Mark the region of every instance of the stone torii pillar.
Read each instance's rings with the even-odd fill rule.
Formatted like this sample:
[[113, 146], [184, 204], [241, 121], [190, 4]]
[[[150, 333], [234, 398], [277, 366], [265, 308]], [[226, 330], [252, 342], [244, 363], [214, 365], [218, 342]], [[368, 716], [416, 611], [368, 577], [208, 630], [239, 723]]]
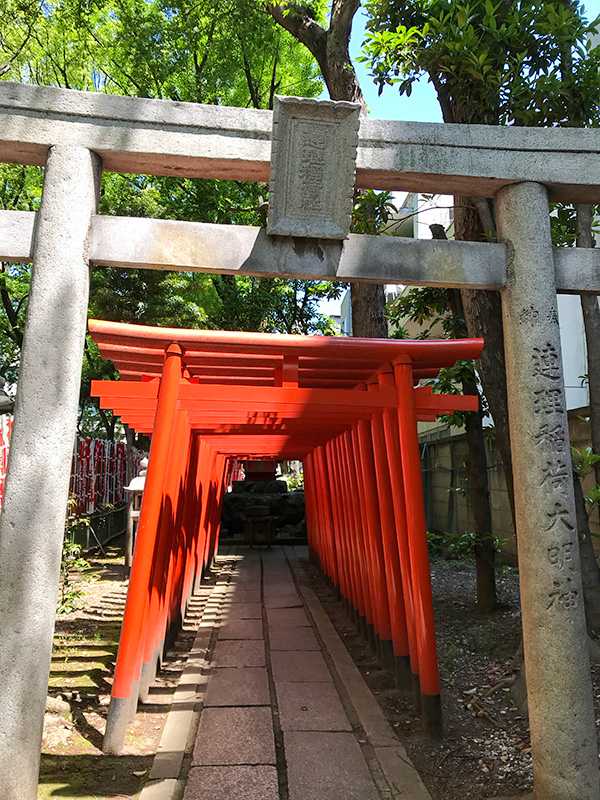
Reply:
[[547, 192], [541, 184], [526, 182], [505, 187], [495, 196], [499, 238], [507, 247], [507, 286], [502, 293], [511, 443], [512, 447], [525, 660], [536, 800], [596, 800], [600, 797], [597, 760], [597, 747], [573, 491], [568, 427]]
[[50, 147], [47, 157], [42, 200], [34, 242], [32, 279], [21, 360], [13, 430], [0, 526], [0, 725], [0, 797], [4, 800], [36, 800], [41, 740], [48, 681], [74, 434], [76, 425], [89, 290], [89, 246], [91, 219], [97, 208], [101, 169], [100, 157], [85, 148], [67, 145]]

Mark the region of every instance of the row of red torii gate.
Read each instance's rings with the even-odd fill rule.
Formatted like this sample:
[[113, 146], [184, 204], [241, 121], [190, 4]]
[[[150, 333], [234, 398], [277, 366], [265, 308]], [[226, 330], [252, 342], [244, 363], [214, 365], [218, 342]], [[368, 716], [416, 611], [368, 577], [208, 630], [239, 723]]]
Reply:
[[104, 743], [104, 752], [117, 753], [122, 749], [126, 727], [154, 679], [159, 657], [180, 623], [189, 600], [218, 547], [222, 498], [232, 460], [297, 459], [304, 464], [307, 526], [311, 555], [349, 604], [400, 685], [414, 689], [428, 731], [441, 734], [441, 707], [417, 428], [417, 422], [459, 410], [477, 410], [477, 397], [434, 394], [429, 386], [414, 386], [461, 359], [476, 359], [482, 351], [483, 340], [431, 341], [348, 339], [154, 328], [91, 320], [88, 327], [103, 357], [113, 360], [122, 377], [120, 381], [93, 381], [91, 393], [135, 430], [153, 437]]

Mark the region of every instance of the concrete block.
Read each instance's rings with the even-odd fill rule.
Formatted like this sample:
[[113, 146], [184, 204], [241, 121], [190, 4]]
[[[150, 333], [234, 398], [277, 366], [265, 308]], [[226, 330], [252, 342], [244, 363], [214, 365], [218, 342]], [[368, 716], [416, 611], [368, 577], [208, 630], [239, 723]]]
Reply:
[[283, 734], [288, 774], [289, 800], [368, 800], [379, 800], [379, 794], [376, 789], [359, 745], [352, 733], [338, 732], [308, 732], [288, 731]]
[[230, 620], [224, 623], [220, 626], [218, 636], [219, 640], [258, 640], [263, 638], [263, 626], [262, 619], [242, 619], [238, 620]]
[[276, 686], [276, 690], [281, 728], [285, 731], [350, 731], [351, 727], [333, 683], [317, 683], [279, 682]]
[[234, 708], [205, 708], [201, 715], [197, 738], [193, 754], [193, 765], [276, 764], [275, 749], [271, 709], [263, 707], [238, 707]]
[[267, 617], [269, 628], [275, 628], [299, 626], [311, 626], [304, 609], [300, 608], [274, 608], [272, 609], [267, 609]]
[[231, 640], [225, 641], [218, 641], [215, 648], [213, 656], [213, 665], [218, 668], [223, 667], [260, 667], [265, 666], [265, 648], [264, 641], [260, 640], [245, 640], [241, 641]]
[[399, 797], [405, 796], [411, 800], [431, 800], [431, 797], [417, 771], [410, 761], [404, 748], [399, 745], [395, 746], [375, 748], [375, 753], [385, 777], [392, 790], [397, 793]]
[[[276, 683], [284, 681], [291, 682], [332, 682], [332, 676], [320, 651], [273, 651], [271, 655], [273, 677]], [[299, 628], [296, 630], [311, 630], [307, 629]]]
[[210, 677], [204, 703], [205, 707], [214, 706], [241, 706], [270, 705], [270, 698], [267, 671], [265, 667], [249, 668], [221, 668], [214, 671]]
[[184, 796], [184, 800], [235, 800], [239, 798], [245, 800], [279, 800], [279, 794], [277, 772], [275, 767], [262, 765], [254, 766], [240, 765], [242, 766], [228, 766], [192, 767], [189, 773]]
[[154, 780], [150, 779], [144, 786], [139, 796], [139, 800], [171, 800], [177, 797], [177, 792], [179, 788], [179, 780], [172, 778]]
[[269, 634], [269, 638], [271, 651], [315, 651], [320, 650], [320, 646], [312, 629], [308, 627], [292, 627], [288, 628], [271, 628]]

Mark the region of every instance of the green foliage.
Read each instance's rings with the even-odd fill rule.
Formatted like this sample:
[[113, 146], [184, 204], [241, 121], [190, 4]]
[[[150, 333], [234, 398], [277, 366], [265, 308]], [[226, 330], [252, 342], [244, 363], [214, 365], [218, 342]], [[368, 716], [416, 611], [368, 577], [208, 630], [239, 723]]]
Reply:
[[[209, 0], [204, 3], [180, 0], [171, 5], [163, 0], [5, 0], [0, 9], [0, 78], [96, 92], [245, 107], [272, 108], [275, 93], [318, 96], [323, 84], [312, 55], [253, 0]], [[318, 312], [319, 300], [339, 296], [344, 286], [322, 282], [292, 281], [105, 267], [92, 273], [89, 314], [94, 317], [143, 324], [182, 327], [336, 334], [332, 320]], [[101, 185], [100, 214], [175, 219], [216, 223], [265, 225], [265, 186], [251, 183], [104, 173]], [[10, 380], [16, 378], [30, 278], [29, 266], [3, 264], [0, 276], [0, 372]], [[111, 413], [100, 410], [88, 394], [92, 378], [115, 378], [114, 368], [102, 360], [88, 337], [82, 378], [80, 432], [111, 437], [116, 427]], [[38, 210], [43, 172], [37, 168], [0, 165], [0, 208]], [[314, 6], [314, 15], [323, 17], [323, 3]]]
[[[443, 557], [447, 560], [470, 560], [474, 558], [475, 548], [475, 534], [469, 531], [455, 532], [428, 531], [427, 536], [429, 551], [433, 556]], [[490, 536], [488, 540], [493, 541], [495, 551], [500, 552], [507, 541], [506, 537], [498, 536]]]
[[[576, 209], [572, 206], [566, 206], [562, 204], [550, 204], [550, 217], [552, 241], [555, 246], [575, 246], [577, 233], [576, 226]], [[600, 225], [598, 222], [598, 215], [600, 211], [600, 207], [596, 206], [592, 212], [592, 232], [597, 235], [600, 235]]]
[[595, 124], [599, 117], [598, 74], [600, 47], [591, 47], [588, 36], [596, 30], [596, 23], [587, 23], [579, 3], [559, 0], [521, 0], [511, 3], [476, 0], [461, 2], [453, 0], [368, 0], [366, 7], [370, 17], [363, 58], [370, 65], [373, 77], [381, 92], [386, 85], [397, 85], [401, 94], [410, 94], [413, 83], [424, 72], [437, 90], [445, 122], [530, 125]]
[[[417, 335], [416, 339], [428, 339], [433, 338], [433, 328], [441, 328], [445, 338], [451, 338], [459, 335], [465, 324], [464, 318], [454, 316], [448, 302], [446, 290], [438, 287], [425, 287], [407, 289], [395, 299], [387, 308], [387, 316], [391, 324], [401, 330], [408, 321], [412, 322], [418, 325], [421, 329]], [[403, 335], [395, 338], [405, 338]]]
[[83, 594], [82, 581], [86, 580], [85, 573], [91, 566], [89, 562], [81, 556], [81, 546], [73, 541], [74, 528], [83, 524], [89, 525], [87, 518], [75, 518], [76, 500], [72, 495], [68, 501], [62, 550], [61, 573], [57, 613], [61, 614], [70, 612], [75, 609], [77, 601]]
[[[0, 373], [10, 383], [16, 383], [30, 283], [30, 266], [25, 264], [0, 262]], [[37, 211], [40, 203], [43, 174], [42, 169], [10, 164], [0, 164], [0, 210]], [[0, 54], [0, 65], [3, 58]]]
[[293, 491], [299, 489], [304, 490], [304, 476], [303, 472], [297, 473], [285, 473], [278, 477], [286, 482], [289, 491]]
[[591, 447], [587, 447], [580, 451], [571, 445], [572, 462], [574, 470], [580, 479], [583, 480], [591, 473], [594, 468], [594, 465], [600, 462], [600, 455], [594, 454]]
[[54, 0], [41, 4], [9, 0], [0, 19], [4, 36], [0, 54], [6, 63], [5, 77], [9, 79], [125, 95], [238, 106], [271, 107], [274, 93], [318, 96], [322, 84], [312, 58], [286, 31], [275, 25], [259, 4], [250, 0], [208, 0], [202, 3], [182, 0], [172, 3], [155, 0]]
[[364, 190], [356, 194], [352, 215], [351, 232], [372, 235], [376, 235], [385, 232], [385, 226], [397, 209], [393, 202], [393, 193], [389, 191], [377, 192], [373, 190]]

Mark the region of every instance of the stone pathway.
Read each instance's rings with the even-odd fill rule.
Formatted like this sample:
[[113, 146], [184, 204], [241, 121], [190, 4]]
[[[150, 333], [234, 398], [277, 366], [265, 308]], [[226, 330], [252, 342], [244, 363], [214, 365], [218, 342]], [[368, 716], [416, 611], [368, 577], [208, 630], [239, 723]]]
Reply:
[[[294, 573], [300, 571], [297, 555], [305, 555], [305, 548], [275, 548], [258, 551], [240, 547], [231, 558], [231, 580], [218, 585], [205, 613], [194, 650], [183, 678], [178, 725], [167, 726], [150, 778], [140, 800], [174, 800], [183, 793], [183, 800], [390, 800], [431, 800], [429, 795], [313, 592], [296, 584]], [[190, 764], [183, 751], [173, 758], [185, 737], [181, 728], [191, 717], [190, 694], [195, 680], [200, 716]]]

